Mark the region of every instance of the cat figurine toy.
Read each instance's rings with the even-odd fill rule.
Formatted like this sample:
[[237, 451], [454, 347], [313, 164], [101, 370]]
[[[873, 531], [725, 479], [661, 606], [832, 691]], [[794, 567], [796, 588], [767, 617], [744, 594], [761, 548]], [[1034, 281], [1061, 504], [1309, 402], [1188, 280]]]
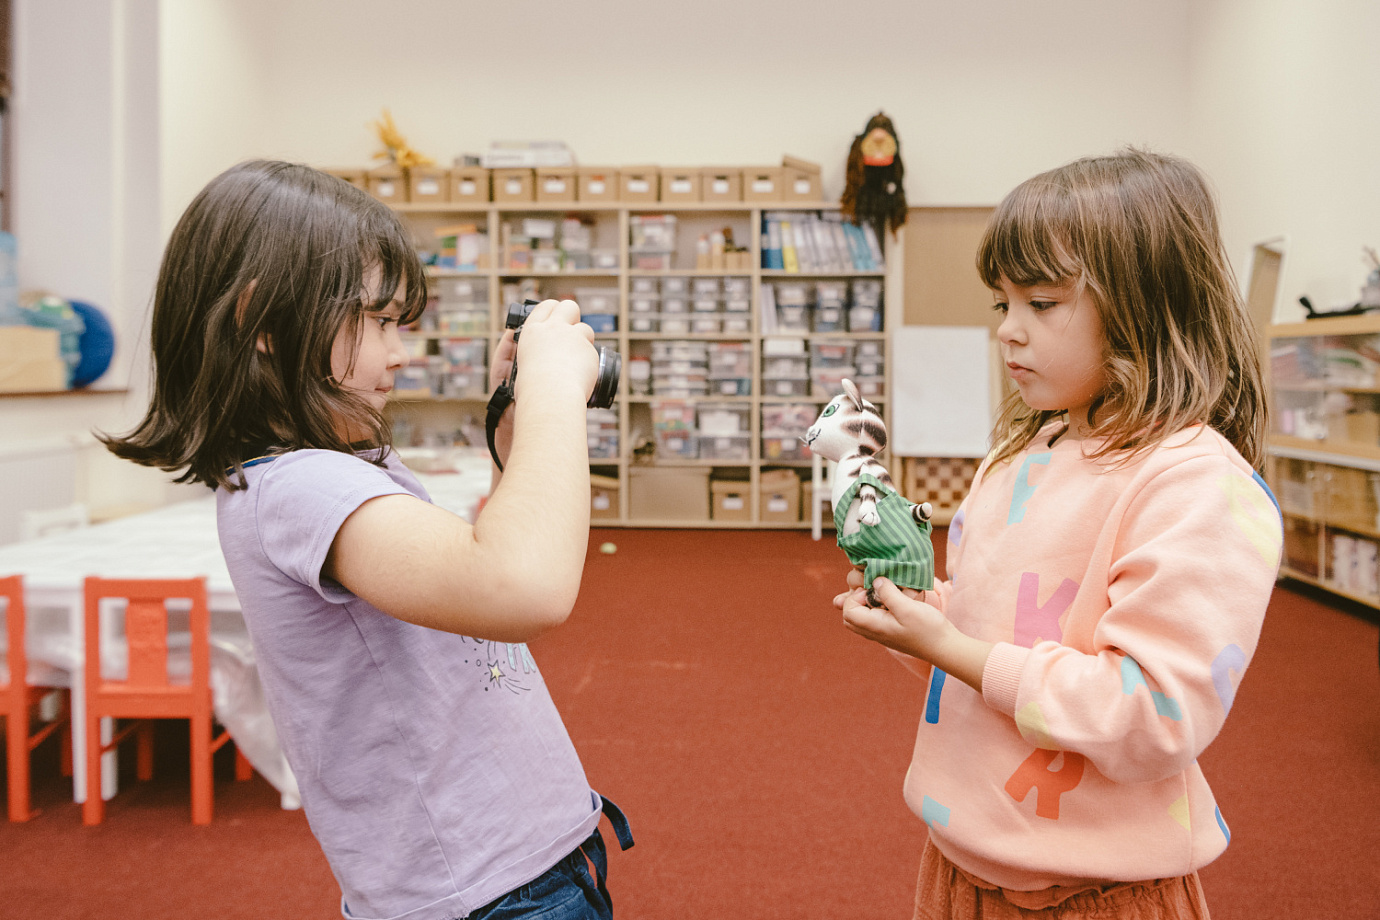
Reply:
[[927, 502], [914, 504], [897, 492], [885, 466], [875, 456], [887, 446], [887, 428], [876, 407], [862, 397], [853, 381], [843, 379], [844, 393], [829, 401], [802, 440], [811, 451], [838, 464], [832, 478], [831, 496], [838, 543], [855, 566], [863, 568], [869, 606], [881, 606], [872, 589], [873, 580], [880, 575], [891, 579], [898, 587], [929, 590], [933, 589], [934, 559], [931, 537], [932, 506]]

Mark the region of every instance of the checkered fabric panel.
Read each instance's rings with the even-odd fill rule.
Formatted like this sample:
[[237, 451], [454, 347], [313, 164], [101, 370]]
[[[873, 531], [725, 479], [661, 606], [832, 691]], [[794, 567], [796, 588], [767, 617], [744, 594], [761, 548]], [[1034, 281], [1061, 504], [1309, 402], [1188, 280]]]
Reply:
[[917, 503], [930, 502], [936, 513], [943, 512], [951, 513], [957, 510], [970, 489], [978, 467], [981, 461], [977, 458], [923, 458], [905, 457], [903, 461], [903, 485], [901, 491], [911, 501]]

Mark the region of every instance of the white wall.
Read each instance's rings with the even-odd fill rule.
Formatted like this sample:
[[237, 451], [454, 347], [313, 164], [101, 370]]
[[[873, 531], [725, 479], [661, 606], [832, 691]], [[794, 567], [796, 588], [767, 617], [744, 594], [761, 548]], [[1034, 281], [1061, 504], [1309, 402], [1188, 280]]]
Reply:
[[[110, 317], [117, 339], [111, 368], [93, 387], [107, 392], [84, 395], [0, 398], [0, 455], [17, 456], [58, 444], [72, 445], [81, 458], [72, 494], [99, 507], [163, 502], [163, 476], [117, 461], [93, 445], [90, 430], [124, 431], [138, 419], [144, 406], [147, 357], [145, 317], [162, 241], [159, 212], [157, 0], [16, 0], [13, 6], [14, 55], [12, 219], [19, 244], [19, 277], [23, 289], [44, 289], [98, 306]], [[10, 516], [23, 509], [8, 502], [1, 511]]]
[[[912, 202], [991, 203], [1028, 175], [1083, 154], [1138, 141], [1176, 150], [1187, 140], [1189, 0], [1153, 4], [1099, 0], [1005, 0], [837, 3], [832, 0], [804, 0], [788, 5], [709, 0], [687, 6], [616, 0], [563, 4], [525, 0], [486, 4], [411, 0], [382, 5], [370, 0], [199, 0], [200, 10], [218, 9], [229, 33], [246, 37], [258, 78], [242, 80], [245, 93], [262, 102], [254, 130], [261, 154], [327, 165], [366, 165], [379, 147], [370, 125], [387, 106], [411, 145], [445, 163], [461, 152], [482, 152], [494, 139], [564, 139], [584, 164], [775, 164], [785, 152], [823, 164], [826, 194], [838, 195], [850, 141], [878, 108], [892, 116], [900, 135]], [[207, 28], [184, 37], [166, 13], [164, 44], [191, 49], [168, 63], [165, 125], [180, 127], [165, 138], [165, 199], [175, 212], [244, 145], [223, 129], [224, 145], [181, 130], [207, 108], [201, 88], [210, 81], [215, 100], [225, 37], [204, 53]]]
[[1291, 321], [1304, 315], [1296, 300], [1305, 293], [1319, 310], [1356, 302], [1367, 268], [1362, 259], [1362, 245], [1380, 248], [1380, 43], [1380, 5], [1371, 0], [1318, 0], [1305, 4], [1280, 0], [1210, 0], [1193, 6], [1191, 151], [1216, 180], [1222, 201], [1225, 232], [1240, 273], [1249, 270], [1246, 258], [1252, 244], [1281, 234], [1289, 238], [1280, 283], [1279, 320]]

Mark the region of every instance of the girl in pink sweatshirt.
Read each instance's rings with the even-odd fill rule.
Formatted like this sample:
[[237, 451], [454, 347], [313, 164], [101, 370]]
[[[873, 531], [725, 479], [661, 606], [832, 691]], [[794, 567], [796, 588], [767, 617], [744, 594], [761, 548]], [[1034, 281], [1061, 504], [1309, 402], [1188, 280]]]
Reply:
[[927, 683], [926, 704], [905, 786], [906, 800], [928, 828], [915, 917], [1208, 917], [1196, 871], [1224, 851], [1231, 833], [1196, 760], [1221, 728], [1258, 639], [1279, 561], [1283, 533], [1276, 503], [1255, 469], [1262, 463], [1266, 413], [1255, 333], [1224, 255], [1212, 196], [1200, 171], [1178, 158], [1133, 150], [1078, 161], [1025, 181], [997, 207], [978, 251], [978, 269], [1002, 316], [997, 338], [1015, 391], [1005, 403], [993, 433], [993, 447], [949, 529], [948, 580], [919, 595], [879, 579], [873, 586], [886, 607], [868, 608], [857, 574], [836, 601], [849, 628], [896, 651]]

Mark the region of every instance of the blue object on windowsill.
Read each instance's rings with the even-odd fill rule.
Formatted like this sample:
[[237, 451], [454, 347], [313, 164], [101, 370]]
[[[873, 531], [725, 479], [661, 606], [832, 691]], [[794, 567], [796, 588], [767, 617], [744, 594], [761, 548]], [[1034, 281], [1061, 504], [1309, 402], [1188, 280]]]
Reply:
[[115, 345], [112, 325], [103, 312], [91, 304], [74, 300], [69, 303], [84, 323], [85, 328], [80, 337], [80, 360], [72, 372], [71, 384], [73, 388], [85, 387], [100, 377], [110, 366]]

